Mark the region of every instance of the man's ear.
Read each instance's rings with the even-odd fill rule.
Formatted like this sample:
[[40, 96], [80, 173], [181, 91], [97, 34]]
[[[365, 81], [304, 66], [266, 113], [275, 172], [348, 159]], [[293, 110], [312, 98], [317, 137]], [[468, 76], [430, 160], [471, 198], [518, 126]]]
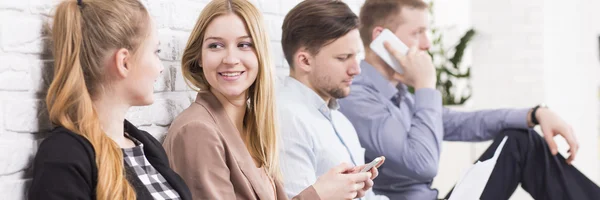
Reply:
[[377, 26], [373, 28], [372, 31], [372, 36], [371, 41], [375, 40], [380, 33], [381, 35], [381, 32], [386, 28], [384, 28], [380, 26]]
[[296, 53], [294, 58], [295, 62], [294, 68], [300, 69], [303, 71], [310, 72], [312, 69], [313, 60], [313, 56], [311, 54], [306, 48], [302, 48]]
[[111, 65], [115, 67], [115, 71], [118, 76], [123, 78], [127, 77], [131, 69], [131, 63], [130, 65], [131, 58], [131, 54], [128, 49], [122, 48], [116, 51], [113, 62], [115, 64]]

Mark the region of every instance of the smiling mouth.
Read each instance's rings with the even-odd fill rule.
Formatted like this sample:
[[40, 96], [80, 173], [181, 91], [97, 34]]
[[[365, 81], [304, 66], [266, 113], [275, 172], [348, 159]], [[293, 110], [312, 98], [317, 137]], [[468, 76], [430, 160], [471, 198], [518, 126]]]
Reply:
[[218, 72], [219, 75], [225, 77], [236, 77], [240, 76], [244, 73], [246, 72], [244, 71], [239, 71], [237, 72]]

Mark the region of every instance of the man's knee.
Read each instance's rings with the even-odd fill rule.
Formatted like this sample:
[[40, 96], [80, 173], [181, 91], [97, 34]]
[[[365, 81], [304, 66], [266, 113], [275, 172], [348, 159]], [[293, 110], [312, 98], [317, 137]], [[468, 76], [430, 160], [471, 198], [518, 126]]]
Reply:
[[544, 141], [543, 137], [537, 132], [533, 129], [506, 129], [502, 131], [502, 133], [495, 139], [497, 140], [501, 140], [505, 137], [503, 136], [508, 136], [507, 142], [510, 141], [515, 141], [519, 143], [524, 143], [521, 145], [540, 145], [540, 143]]
[[508, 136], [508, 138], [505, 146], [510, 146], [512, 151], [519, 151], [521, 156], [525, 156], [529, 153], [533, 153], [532, 151], [544, 150], [548, 147], [543, 137], [537, 132], [533, 129], [507, 129], [502, 132], [497, 139], [501, 140], [504, 136]]

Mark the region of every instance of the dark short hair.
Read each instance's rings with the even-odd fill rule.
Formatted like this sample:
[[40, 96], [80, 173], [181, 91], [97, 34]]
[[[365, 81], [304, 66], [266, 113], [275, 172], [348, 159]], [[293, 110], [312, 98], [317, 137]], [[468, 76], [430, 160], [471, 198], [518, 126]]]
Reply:
[[372, 31], [374, 27], [379, 26], [387, 28], [393, 31], [403, 22], [399, 17], [402, 8], [407, 7], [419, 9], [425, 9], [430, 6], [422, 0], [366, 0], [361, 9], [359, 14], [361, 25], [359, 30], [363, 44], [366, 48], [372, 41]]
[[306, 48], [313, 55], [318, 53], [322, 47], [345, 35], [349, 32], [359, 27], [359, 21], [357, 16], [344, 2], [337, 0], [306, 0], [295, 6], [285, 17], [282, 28], [282, 46], [285, 57], [290, 66], [293, 67], [294, 59], [294, 54], [301, 48]]

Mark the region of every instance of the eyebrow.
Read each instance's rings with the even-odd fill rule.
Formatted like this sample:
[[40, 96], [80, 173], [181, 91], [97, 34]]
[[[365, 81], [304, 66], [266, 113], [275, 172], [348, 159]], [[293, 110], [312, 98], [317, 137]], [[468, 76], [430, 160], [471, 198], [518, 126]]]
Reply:
[[[210, 36], [211, 37], [207, 37], [204, 41], [206, 41], [210, 39], [219, 40], [223, 40], [223, 39], [222, 37], [218, 37]], [[242, 39], [251, 38], [250, 36], [246, 35], [245, 36], [241, 36], [236, 39]]]
[[357, 55], [361, 53], [362, 51], [363, 50], [358, 50], [354, 52], [346, 52], [338, 54], [337, 56], [343, 56], [341, 55], [345, 56], [352, 55]]

